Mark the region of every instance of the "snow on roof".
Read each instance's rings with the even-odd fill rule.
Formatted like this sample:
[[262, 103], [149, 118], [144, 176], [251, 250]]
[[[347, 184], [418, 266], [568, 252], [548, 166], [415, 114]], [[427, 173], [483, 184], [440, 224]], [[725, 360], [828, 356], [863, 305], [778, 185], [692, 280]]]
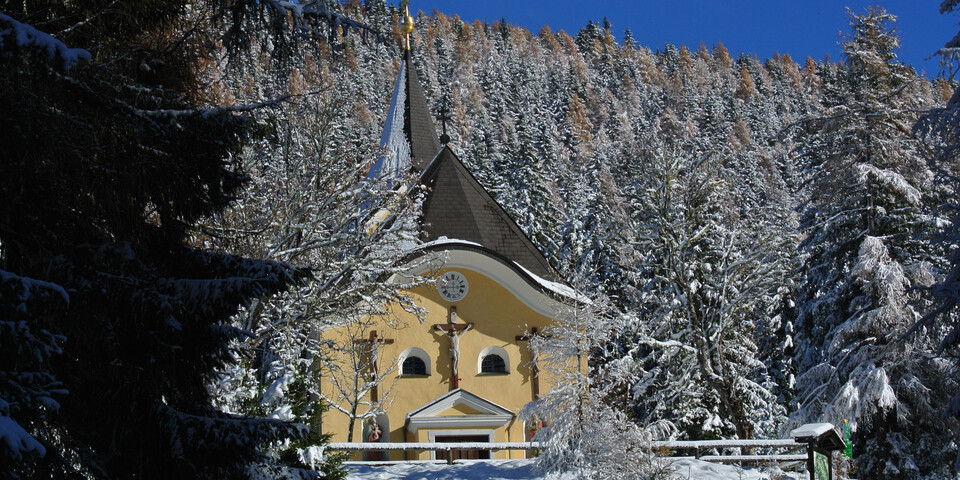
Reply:
[[383, 152], [375, 161], [367, 175], [368, 180], [383, 178], [388, 179], [391, 186], [394, 181], [398, 181], [410, 169], [411, 161], [411, 150], [404, 131], [404, 114], [406, 99], [406, 91], [403, 87], [406, 68], [407, 63], [403, 62], [399, 71], [394, 91], [385, 121], [380, 143]]
[[796, 439], [799, 438], [811, 438], [815, 439], [834, 429], [834, 425], [830, 423], [816, 423], [814, 424], [806, 424], [791, 431], [790, 436]]
[[[543, 278], [535, 274], [518, 263], [513, 261], [513, 265], [522, 270], [528, 276], [536, 282], [541, 288], [567, 298], [584, 303], [590, 304], [592, 303], [589, 298], [566, 285], [558, 282], [554, 282]], [[484, 247], [481, 244], [465, 240], [449, 238], [445, 236], [441, 236], [435, 240], [419, 245], [410, 251], [414, 251], [431, 247], [447, 245], [466, 245], [480, 247]]]
[[536, 275], [517, 263], [513, 262], [518, 268], [522, 269], [525, 273], [536, 281], [542, 288], [567, 298], [580, 302], [588, 304], [592, 304], [589, 298], [567, 285], [557, 282], [550, 281]]
[[440, 236], [435, 240], [421, 244], [414, 250], [422, 248], [427, 248], [440, 245], [455, 244], [467, 245], [479, 247], [483, 247], [478, 243], [465, 240], [456, 239], [452, 239], [445, 236]]

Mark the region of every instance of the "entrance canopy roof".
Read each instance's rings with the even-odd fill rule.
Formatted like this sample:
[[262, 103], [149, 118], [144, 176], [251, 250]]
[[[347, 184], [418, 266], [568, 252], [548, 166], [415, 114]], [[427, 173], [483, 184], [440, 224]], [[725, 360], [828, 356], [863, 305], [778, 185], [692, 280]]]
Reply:
[[408, 431], [414, 433], [423, 428], [459, 428], [464, 429], [486, 427], [497, 427], [505, 425], [517, 416], [509, 410], [497, 404], [462, 389], [455, 389], [408, 413], [406, 417], [406, 426]]

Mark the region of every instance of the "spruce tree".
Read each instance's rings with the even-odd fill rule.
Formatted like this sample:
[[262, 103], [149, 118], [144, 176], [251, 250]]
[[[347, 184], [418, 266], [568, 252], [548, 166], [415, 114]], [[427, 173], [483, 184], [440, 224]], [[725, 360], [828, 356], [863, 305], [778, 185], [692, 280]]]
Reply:
[[[939, 216], [947, 216], [949, 221], [942, 222], [935, 238], [942, 245], [948, 247], [955, 245], [960, 237], [960, 174], [957, 167], [960, 138], [960, 89], [954, 90], [951, 83], [942, 78], [938, 80], [938, 87], [944, 90], [946, 103], [922, 115], [914, 126], [914, 133], [926, 147], [925, 154], [927, 162], [936, 175], [935, 182], [946, 193], [936, 211]], [[960, 342], [960, 310], [958, 306], [960, 291], [957, 287], [960, 280], [960, 251], [953, 250], [943, 274], [928, 288], [934, 297], [934, 302], [908, 332], [908, 338], [922, 336], [930, 332], [935, 332], [937, 356], [952, 357], [954, 385], [956, 381], [956, 352]], [[960, 33], [936, 52], [941, 57], [941, 73], [949, 72], [949, 79], [953, 79], [957, 70], [957, 61], [960, 50]], [[945, 393], [952, 397], [941, 413], [950, 420], [960, 419], [960, 387]], [[942, 2], [940, 9], [941, 14], [952, 13], [960, 9], [960, 2], [952, 0]], [[954, 463], [960, 466], [960, 453]]]
[[838, 425], [848, 418], [855, 431], [855, 456], [859, 471], [874, 478], [927, 478], [945, 475], [943, 456], [947, 450], [934, 439], [956, 427], [930, 417], [929, 406], [939, 403], [937, 392], [951, 388], [936, 361], [914, 352], [915, 348], [925, 349], [930, 337], [914, 339], [909, 345], [898, 340], [916, 320], [921, 299], [908, 289], [930, 282], [930, 265], [939, 263], [938, 251], [914, 233], [924, 229], [923, 205], [932, 198], [925, 179], [930, 176], [908, 131], [919, 108], [915, 72], [896, 60], [897, 37], [890, 31], [894, 17], [878, 7], [862, 15], [850, 15], [853, 34], [843, 45], [846, 58], [843, 76], [830, 81], [843, 92], [830, 100], [826, 111], [806, 123], [816, 130], [805, 137], [803, 145], [812, 182], [801, 226], [808, 235], [801, 245], [805, 254], [796, 325], [798, 378], [796, 421], [829, 421]]
[[[241, 478], [269, 476], [316, 476], [264, 455], [265, 446], [303, 435], [302, 425], [227, 413], [214, 408], [209, 388], [217, 371], [234, 360], [229, 343], [243, 334], [228, 322], [238, 308], [306, 277], [307, 272], [283, 264], [212, 252], [196, 246], [202, 242], [193, 226], [200, 218], [223, 212], [247, 180], [236, 159], [241, 148], [262, 126], [247, 113], [252, 108], [215, 106], [200, 85], [200, 65], [209, 61], [206, 39], [218, 18], [235, 20], [239, 35], [245, 21], [287, 20], [287, 11], [264, 10], [265, 5], [208, 3], [210, 10], [190, 9], [186, 2], [149, 1], [84, 3], [34, 2], [13, 6], [0, 17], [0, 60], [0, 142], [8, 146], [0, 170], [0, 325], [1, 351], [0, 422], [17, 425], [24, 442], [11, 450], [0, 446], [3, 474], [31, 478]], [[32, 27], [30, 23], [58, 36], [56, 40]], [[31, 353], [29, 361], [14, 352]]]

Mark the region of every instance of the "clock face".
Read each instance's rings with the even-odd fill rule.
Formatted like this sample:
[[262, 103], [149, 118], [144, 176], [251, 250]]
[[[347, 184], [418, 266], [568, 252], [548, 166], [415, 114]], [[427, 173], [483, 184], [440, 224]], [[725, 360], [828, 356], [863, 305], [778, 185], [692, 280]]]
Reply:
[[437, 284], [438, 291], [443, 298], [449, 301], [457, 301], [465, 297], [468, 291], [468, 283], [463, 274], [455, 271], [450, 271], [445, 273], [438, 279]]

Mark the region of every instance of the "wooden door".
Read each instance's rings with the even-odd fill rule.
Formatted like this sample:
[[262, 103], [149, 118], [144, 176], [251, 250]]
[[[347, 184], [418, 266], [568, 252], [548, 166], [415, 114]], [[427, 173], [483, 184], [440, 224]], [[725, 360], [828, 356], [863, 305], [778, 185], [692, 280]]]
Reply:
[[[487, 443], [491, 440], [487, 435], [452, 435], [448, 436], [435, 436], [435, 442], [440, 443], [480, 442]], [[491, 459], [490, 450], [466, 449], [455, 449], [450, 451], [452, 460], [463, 459]], [[447, 451], [436, 451], [436, 458], [446, 460], [447, 458]]]

